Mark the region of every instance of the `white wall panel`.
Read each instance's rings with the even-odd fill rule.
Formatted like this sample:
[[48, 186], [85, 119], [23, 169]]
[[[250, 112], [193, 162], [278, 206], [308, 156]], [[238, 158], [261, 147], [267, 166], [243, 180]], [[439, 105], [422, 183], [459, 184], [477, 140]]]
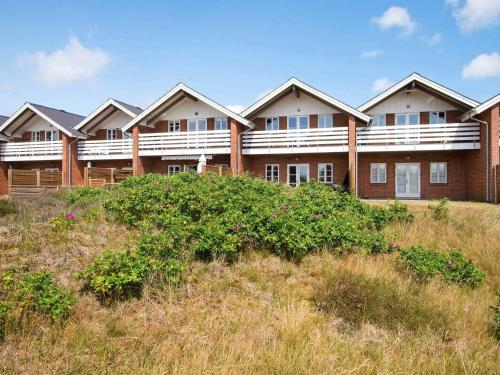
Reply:
[[287, 116], [300, 115], [323, 114], [340, 113], [337, 110], [303, 93], [298, 97], [292, 92], [263, 110], [262, 112], [258, 114], [258, 117], [264, 117]]
[[227, 116], [208, 105], [200, 101], [195, 101], [189, 98], [184, 98], [181, 102], [177, 104], [166, 112], [162, 114], [159, 120], [166, 120], [185, 119], [200, 118], [223, 117], [227, 117]]

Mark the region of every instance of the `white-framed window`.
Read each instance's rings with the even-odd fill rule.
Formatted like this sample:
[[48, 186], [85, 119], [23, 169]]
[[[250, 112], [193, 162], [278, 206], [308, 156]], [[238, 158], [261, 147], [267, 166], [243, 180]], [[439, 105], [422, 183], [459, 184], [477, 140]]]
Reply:
[[[126, 139], [132, 139], [133, 137], [132, 133], [130, 132], [123, 132], [123, 138]], [[126, 168], [121, 168], [124, 169]]]
[[384, 114], [376, 114], [372, 116], [372, 122], [371, 124], [373, 127], [386, 126], [386, 115]]
[[373, 183], [386, 183], [386, 163], [371, 163], [370, 166], [370, 182]]
[[117, 138], [117, 129], [107, 129], [106, 132], [106, 139], [109, 140], [116, 140]]
[[275, 182], [279, 182], [279, 165], [277, 164], [266, 164], [265, 168], [265, 177], [266, 181]]
[[305, 182], [309, 182], [309, 164], [287, 164], [288, 173], [287, 178], [287, 183], [292, 186], [297, 186]]
[[198, 119], [189, 119], [188, 122], [188, 131], [192, 132], [197, 131], [205, 131], [207, 126], [207, 121], [205, 118], [202, 118]]
[[277, 117], [273, 117], [271, 118], [266, 118], [265, 121], [265, 130], [268, 131], [275, 130], [279, 130], [279, 118]]
[[215, 167], [229, 168], [228, 164], [214, 164]]
[[59, 139], [59, 131], [55, 130], [48, 130], [50, 131], [45, 131], [45, 141], [58, 141]]
[[34, 142], [40, 142], [41, 140], [41, 131], [32, 131], [31, 134], [31, 141]]
[[447, 183], [447, 163], [445, 162], [431, 162], [430, 165], [430, 183], [435, 184], [443, 184]]
[[420, 122], [420, 114], [418, 113], [404, 113], [402, 114], [396, 114], [396, 125], [418, 125]]
[[332, 128], [333, 126], [333, 115], [331, 114], [321, 114], [319, 115], [318, 116], [318, 128]]
[[168, 165], [168, 176], [173, 175], [180, 172], [181, 168], [180, 165]]
[[287, 128], [291, 130], [298, 129], [308, 129], [309, 127], [309, 116], [289, 116], [287, 119]]
[[214, 129], [217, 130], [227, 130], [228, 128], [228, 118], [226, 117], [218, 117], [216, 118], [215, 119], [215, 124]]
[[332, 184], [333, 182], [333, 163], [319, 163], [318, 166], [318, 181], [327, 184]]
[[195, 172], [196, 174], [197, 170], [197, 165], [195, 164], [191, 165], [184, 165], [184, 172]]
[[446, 122], [446, 112], [441, 111], [439, 112], [430, 112], [429, 115], [429, 120], [430, 124], [445, 124]]
[[168, 132], [180, 132], [181, 128], [180, 124], [180, 120], [169, 120], [168, 125]]
[[48, 172], [59, 172], [59, 168], [45, 168], [45, 171]]

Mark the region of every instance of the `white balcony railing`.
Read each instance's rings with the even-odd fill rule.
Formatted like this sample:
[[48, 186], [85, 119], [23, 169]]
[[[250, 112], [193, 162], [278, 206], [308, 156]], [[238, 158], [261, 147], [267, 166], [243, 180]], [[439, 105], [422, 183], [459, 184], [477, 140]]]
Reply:
[[333, 128], [314, 128], [294, 130], [251, 131], [243, 134], [243, 153], [248, 155], [263, 154], [313, 153], [330, 152], [348, 152], [348, 127], [335, 127]]
[[374, 127], [357, 130], [357, 150], [361, 152], [384, 151], [409, 151], [442, 150], [480, 149], [480, 128], [478, 123], [450, 123], [448, 124], [423, 124], [415, 125]]
[[98, 140], [78, 141], [78, 160], [102, 160], [125, 159], [132, 159], [133, 148], [132, 145], [133, 144], [132, 139], [120, 139], [116, 140]]
[[0, 144], [0, 160], [5, 161], [20, 161], [43, 160], [62, 160], [62, 141], [46, 141], [44, 142], [11, 142], [3, 144]]
[[174, 132], [158, 133], [145, 133], [139, 134], [139, 155], [144, 156], [181, 155], [197, 155], [202, 153], [209, 154], [230, 154], [231, 145], [230, 142], [230, 130], [210, 130], [208, 131]]

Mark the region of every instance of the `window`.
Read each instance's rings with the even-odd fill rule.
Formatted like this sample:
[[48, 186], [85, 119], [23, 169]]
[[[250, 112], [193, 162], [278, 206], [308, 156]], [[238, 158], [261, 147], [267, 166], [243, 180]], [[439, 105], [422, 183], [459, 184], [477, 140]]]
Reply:
[[288, 118], [288, 129], [308, 129], [309, 127], [309, 117], [307, 116], [291, 116], [289, 117]]
[[229, 168], [228, 164], [214, 164], [215, 167]]
[[430, 112], [429, 116], [430, 122], [430, 124], [445, 124], [446, 122], [446, 116], [445, 112]]
[[173, 175], [180, 172], [180, 165], [169, 165], [168, 168], [168, 176]]
[[[133, 137], [131, 132], [124, 132], [123, 134], [123, 138], [126, 139], [132, 139]], [[121, 168], [124, 169], [126, 168]]]
[[309, 164], [288, 164], [288, 184], [292, 186], [297, 186], [305, 182], [309, 182]]
[[437, 162], [433, 163], [430, 163], [430, 183], [437, 184], [442, 184], [447, 183], [447, 163], [445, 162]]
[[33, 131], [31, 134], [31, 141], [34, 142], [40, 142], [41, 140], [41, 131]]
[[419, 113], [409, 113], [405, 114], [396, 114], [396, 125], [415, 125], [419, 124], [420, 120], [420, 116]]
[[319, 163], [318, 166], [318, 181], [322, 182], [326, 184], [329, 184], [333, 183], [333, 164], [331, 163]]
[[180, 132], [180, 120], [170, 120], [168, 123], [168, 132]]
[[266, 164], [265, 177], [266, 181], [275, 182], [279, 182], [279, 165], [277, 164]]
[[215, 118], [215, 130], [227, 130], [228, 128], [228, 121], [227, 117], [217, 117], [219, 118]]
[[279, 130], [279, 119], [278, 117], [274, 117], [272, 118], [266, 118], [265, 123], [265, 129], [266, 131], [275, 130]]
[[45, 168], [45, 171], [48, 172], [59, 172], [59, 168]]
[[326, 115], [318, 115], [318, 128], [332, 128], [333, 126], [333, 116], [332, 114], [328, 114]]
[[196, 174], [197, 170], [197, 165], [195, 164], [193, 165], [184, 165], [184, 172], [195, 172]]
[[188, 120], [188, 131], [192, 132], [195, 131], [205, 131], [206, 129], [206, 119], [202, 118], [204, 119], [192, 119]]
[[386, 115], [384, 114], [374, 114], [372, 118], [372, 125], [373, 127], [386, 126]]
[[115, 129], [107, 129], [107, 133], [106, 134], [107, 140], [116, 140], [117, 134], [117, 130]]
[[56, 130], [51, 130], [49, 131], [45, 131], [45, 141], [58, 141], [59, 139], [59, 132]]
[[370, 182], [373, 183], [386, 183], [386, 163], [372, 163], [370, 164], [371, 168], [371, 173]]

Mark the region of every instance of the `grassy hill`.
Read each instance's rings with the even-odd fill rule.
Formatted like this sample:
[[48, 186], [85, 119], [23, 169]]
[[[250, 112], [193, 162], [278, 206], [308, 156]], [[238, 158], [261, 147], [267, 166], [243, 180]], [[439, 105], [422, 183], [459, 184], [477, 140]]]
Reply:
[[[500, 285], [500, 207], [487, 204], [452, 202], [428, 208], [429, 202], [408, 202], [409, 209], [383, 201], [365, 203], [315, 185], [296, 189], [243, 179], [208, 177], [183, 176], [134, 180], [108, 194], [84, 190], [68, 195], [50, 195], [0, 204], [0, 297], [9, 305], [4, 320], [4, 337], [0, 344], [0, 373], [247, 373], [276, 374], [343, 373], [362, 374], [391, 373], [496, 373], [500, 367], [500, 354], [492, 312]], [[464, 261], [449, 254], [454, 249], [462, 250]], [[42, 294], [47, 296], [42, 302], [36, 299]], [[414, 249], [405, 257], [405, 249]], [[133, 275], [122, 270], [134, 269]]]

